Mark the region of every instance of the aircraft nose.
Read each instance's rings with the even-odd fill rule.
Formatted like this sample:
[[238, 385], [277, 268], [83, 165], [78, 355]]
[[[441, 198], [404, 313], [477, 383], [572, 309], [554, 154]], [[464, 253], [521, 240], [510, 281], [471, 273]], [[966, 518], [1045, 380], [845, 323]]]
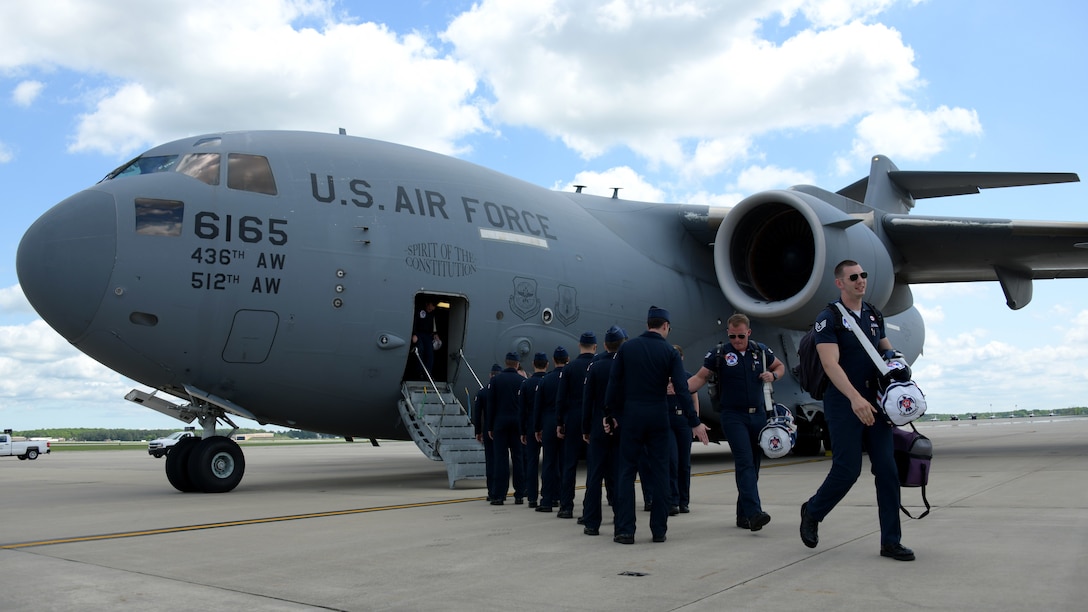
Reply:
[[115, 200], [111, 194], [95, 190], [86, 190], [64, 200], [42, 215], [25, 233], [18, 247], [16, 264], [17, 274], [23, 291], [30, 303], [44, 320], [69, 341], [75, 343], [84, 332], [98, 311], [114, 267], [117, 237]]

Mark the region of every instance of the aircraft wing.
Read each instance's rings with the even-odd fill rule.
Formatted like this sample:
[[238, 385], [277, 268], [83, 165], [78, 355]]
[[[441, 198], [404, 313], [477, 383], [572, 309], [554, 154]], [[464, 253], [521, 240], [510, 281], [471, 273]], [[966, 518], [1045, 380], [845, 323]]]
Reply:
[[1008, 299], [1010, 308], [1020, 308], [1031, 299], [1030, 282], [1035, 279], [1088, 278], [1088, 223], [1031, 221], [981, 218], [961, 218], [890, 214], [883, 218], [883, 229], [902, 257], [896, 268], [897, 281], [910, 284], [969, 281], [1000, 281]]

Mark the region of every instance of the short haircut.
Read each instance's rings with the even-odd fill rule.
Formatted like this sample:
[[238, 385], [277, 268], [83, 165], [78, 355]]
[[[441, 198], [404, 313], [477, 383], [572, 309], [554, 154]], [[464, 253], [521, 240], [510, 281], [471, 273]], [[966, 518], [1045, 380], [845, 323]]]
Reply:
[[546, 369], [549, 363], [547, 359], [539, 360], [534, 359], [532, 363], [533, 363], [534, 368], [539, 369]]
[[665, 324], [669, 322], [666, 318], [654, 317], [647, 320], [647, 329], [658, 329], [662, 328]]
[[835, 268], [834, 272], [835, 278], [842, 278], [842, 271], [847, 267], [855, 266], [859, 265], [857, 261], [847, 259], [838, 263]]
[[614, 352], [618, 351], [619, 347], [623, 344], [624, 340], [621, 338], [620, 340], [612, 341], [606, 341], [605, 344], [606, 351], [610, 352]]
[[727, 321], [727, 327], [733, 327], [741, 325], [745, 326], [750, 327], [750, 320], [748, 316], [744, 314], [740, 313], [736, 313], [729, 317]]

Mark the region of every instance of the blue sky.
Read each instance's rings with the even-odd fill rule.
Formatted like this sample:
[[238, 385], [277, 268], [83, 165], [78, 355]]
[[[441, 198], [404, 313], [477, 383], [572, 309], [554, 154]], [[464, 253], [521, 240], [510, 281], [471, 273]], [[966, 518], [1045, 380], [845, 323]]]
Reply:
[[[0, 425], [17, 429], [61, 426], [170, 428], [178, 422], [122, 400], [133, 383], [82, 356], [43, 323], [22, 298], [13, 261], [24, 230], [47, 209], [150, 146], [188, 135], [224, 130], [284, 128], [350, 132], [452, 154], [543, 186], [562, 189], [579, 182], [598, 194], [623, 184], [626, 199], [730, 205], [755, 192], [805, 182], [835, 190], [866, 175], [871, 154], [888, 154], [901, 169], [1049, 171], [1088, 173], [1084, 23], [1088, 23], [1088, 5], [1072, 1], [1013, 1], [769, 0], [729, 3], [712, 0], [443, 1], [193, 0], [186, 2], [40, 0], [0, 3], [0, 196], [6, 216], [0, 235]], [[1035, 282], [1033, 303], [1016, 313], [1007, 308], [997, 283], [915, 286], [916, 303], [927, 320], [927, 344], [914, 372], [934, 411], [949, 413], [1088, 405], [1088, 280]], [[1088, 184], [994, 190], [971, 196], [920, 201], [918, 214], [1088, 222]]]

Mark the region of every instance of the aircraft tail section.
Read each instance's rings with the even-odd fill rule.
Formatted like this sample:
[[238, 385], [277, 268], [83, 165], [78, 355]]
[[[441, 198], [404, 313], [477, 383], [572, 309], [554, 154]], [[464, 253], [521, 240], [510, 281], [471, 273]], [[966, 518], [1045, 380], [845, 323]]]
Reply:
[[[888, 212], [905, 212], [913, 207], [913, 200], [960, 195], [977, 194], [982, 189], [1078, 182], [1080, 177], [1074, 173], [923, 171], [901, 171], [885, 156], [875, 156], [872, 162], [870, 175], [838, 191], [838, 194], [880, 209], [888, 210], [887, 203], [899, 200], [903, 209], [899, 211], [893, 210]], [[894, 187], [897, 193], [889, 194], [886, 187]], [[885, 176], [887, 181], [876, 180], [881, 176]]]

